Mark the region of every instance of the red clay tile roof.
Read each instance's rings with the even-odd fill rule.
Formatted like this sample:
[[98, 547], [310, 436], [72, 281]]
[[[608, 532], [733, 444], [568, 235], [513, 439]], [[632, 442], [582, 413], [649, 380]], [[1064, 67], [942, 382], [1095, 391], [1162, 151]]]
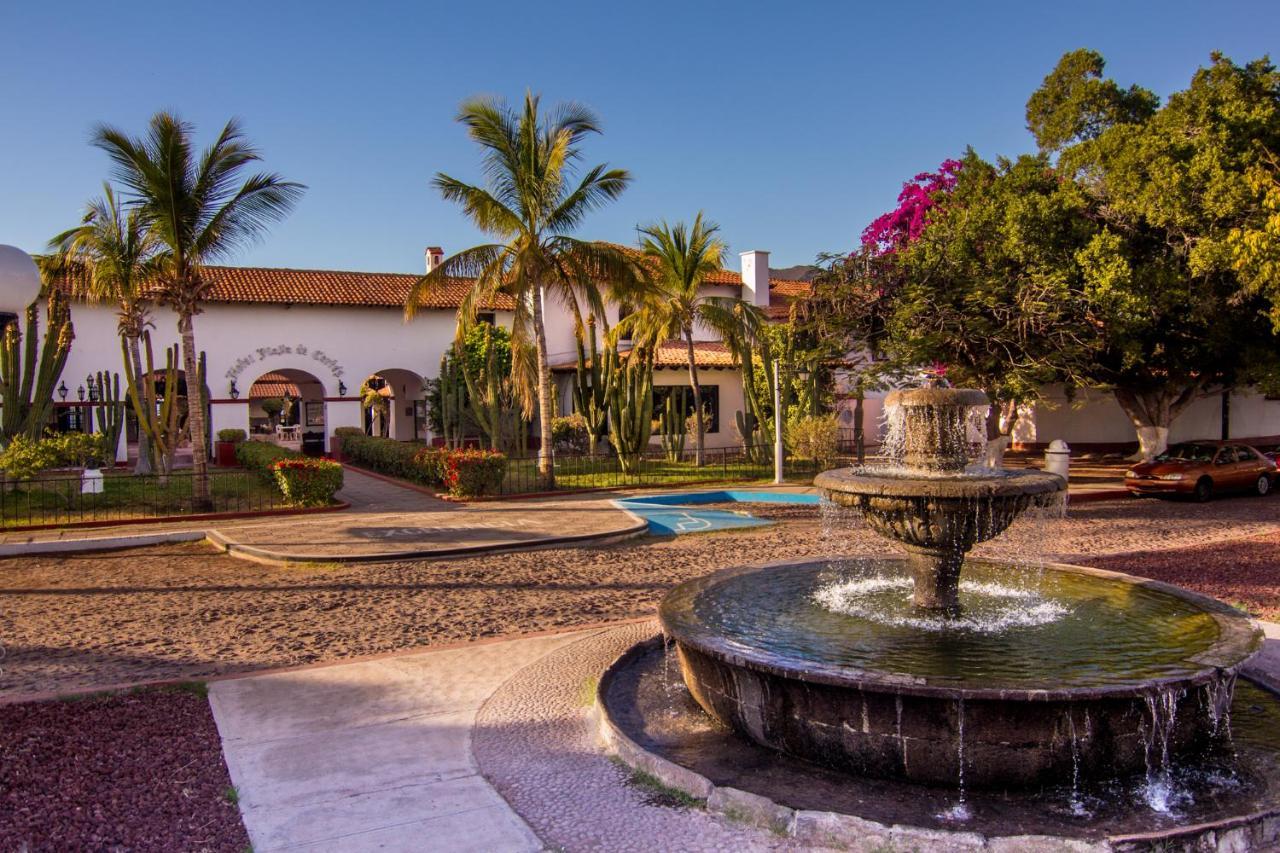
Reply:
[[[209, 302], [330, 305], [349, 305], [402, 308], [418, 276], [410, 274], [252, 267], [211, 266], [204, 268], [211, 285]], [[457, 309], [464, 297], [471, 282], [465, 279], [452, 279], [426, 296], [420, 306], [429, 309]], [[771, 306], [769, 312], [773, 318], [778, 296], [788, 301], [809, 292], [807, 283], [776, 279], [770, 281]], [[708, 285], [741, 287], [741, 272], [724, 269], [710, 274], [705, 281]], [[514, 310], [514, 301], [500, 294], [491, 304], [482, 307], [489, 310]], [[71, 291], [71, 282], [64, 276], [53, 284], [67, 294]]]
[[[332, 305], [349, 305], [402, 308], [418, 275], [409, 274], [247, 267], [210, 266], [204, 268], [211, 287], [208, 302]], [[420, 305], [429, 309], [456, 309], [466, 294], [469, 282], [462, 279], [453, 279], [427, 296]], [[514, 304], [509, 297], [500, 294], [491, 305], [481, 306], [491, 310], [513, 310]], [[53, 283], [65, 292], [71, 291], [70, 282], [64, 278]]]

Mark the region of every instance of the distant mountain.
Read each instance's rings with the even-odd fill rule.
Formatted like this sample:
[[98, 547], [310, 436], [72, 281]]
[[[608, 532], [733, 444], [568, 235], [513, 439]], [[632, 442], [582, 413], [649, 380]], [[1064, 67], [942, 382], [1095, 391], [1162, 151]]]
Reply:
[[821, 271], [820, 268], [812, 265], [802, 264], [780, 269], [770, 268], [770, 277], [782, 280], [811, 281]]

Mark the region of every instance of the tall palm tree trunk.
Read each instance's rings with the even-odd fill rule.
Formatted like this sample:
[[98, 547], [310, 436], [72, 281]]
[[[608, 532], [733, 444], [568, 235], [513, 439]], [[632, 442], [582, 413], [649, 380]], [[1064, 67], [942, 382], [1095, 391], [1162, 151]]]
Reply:
[[207, 426], [201, 390], [199, 386], [199, 373], [192, 314], [184, 313], [179, 319], [179, 328], [182, 344], [182, 354], [187, 387], [188, 425], [192, 449], [193, 467], [192, 497], [194, 506], [198, 509], [207, 509], [210, 504], [210, 496], [208, 476], [207, 441]]
[[696, 467], [702, 467], [705, 463], [704, 445], [705, 441], [705, 426], [703, 418], [702, 399], [691, 328], [686, 328], [685, 333], [689, 363], [690, 384], [692, 389], [696, 423], [695, 463]]
[[[153, 471], [152, 450], [150, 440], [145, 430], [139, 424], [138, 435], [138, 455], [134, 470], [134, 475], [150, 475]], [[144, 377], [140, 352], [140, 341], [138, 336], [132, 334], [126, 339], [134, 377]], [[152, 381], [151, 377], [145, 377], [144, 381]], [[127, 446], [128, 439], [126, 431], [125, 440]]]
[[555, 485], [552, 433], [552, 421], [555, 414], [552, 410], [552, 393], [543, 310], [543, 287], [540, 282], [533, 293], [533, 323], [535, 331], [535, 348], [536, 352], [540, 442], [538, 464], [539, 478], [542, 490], [554, 489]]

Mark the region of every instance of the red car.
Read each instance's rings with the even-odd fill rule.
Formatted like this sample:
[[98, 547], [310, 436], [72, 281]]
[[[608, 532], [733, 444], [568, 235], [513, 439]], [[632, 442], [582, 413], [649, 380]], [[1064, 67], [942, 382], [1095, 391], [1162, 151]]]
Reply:
[[1274, 484], [1277, 474], [1277, 464], [1250, 446], [1231, 442], [1196, 441], [1174, 445], [1151, 461], [1138, 464], [1126, 471], [1125, 486], [1132, 494], [1164, 496], [1176, 495], [1191, 496], [1200, 502], [1208, 501], [1218, 492], [1239, 491], [1266, 495]]

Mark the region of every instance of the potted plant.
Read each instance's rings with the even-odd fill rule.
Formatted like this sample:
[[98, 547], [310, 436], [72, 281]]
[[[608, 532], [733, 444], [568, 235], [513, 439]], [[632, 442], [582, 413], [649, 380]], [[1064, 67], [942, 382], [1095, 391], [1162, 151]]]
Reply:
[[278, 424], [281, 413], [284, 411], [285, 405], [284, 400], [278, 397], [269, 397], [261, 400], [259, 404], [262, 410], [269, 420], [271, 429], [273, 432]]
[[47, 439], [56, 445], [55, 453], [64, 465], [81, 469], [81, 494], [102, 494], [104, 483], [101, 467], [107, 460], [105, 437], [100, 433], [91, 433], [69, 432]]
[[237, 445], [247, 439], [247, 434], [245, 430], [236, 428], [218, 430], [215, 446], [217, 464], [222, 467], [235, 467], [239, 465], [236, 454]]

